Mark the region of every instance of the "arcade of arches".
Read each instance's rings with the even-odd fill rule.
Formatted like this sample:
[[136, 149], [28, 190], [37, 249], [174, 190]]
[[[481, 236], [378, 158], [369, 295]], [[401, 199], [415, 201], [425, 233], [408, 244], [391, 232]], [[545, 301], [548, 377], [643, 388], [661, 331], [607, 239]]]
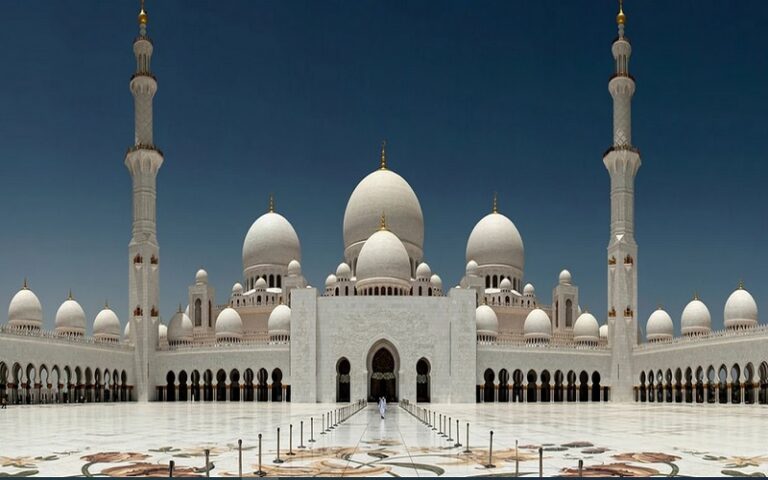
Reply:
[[233, 369], [228, 372], [223, 369], [214, 370], [208, 369], [202, 372], [194, 370], [188, 373], [184, 369], [178, 372], [170, 371], [166, 374], [166, 384], [157, 387], [157, 400], [171, 402], [177, 401], [186, 402], [198, 401], [265, 402], [290, 402], [290, 385], [283, 383], [283, 374], [280, 368], [274, 368], [270, 374], [264, 367], [256, 371], [249, 368], [241, 373], [239, 369]]
[[533, 370], [525, 371], [518, 369], [511, 373], [506, 369], [501, 369], [497, 376], [493, 369], [488, 368], [484, 371], [483, 378], [484, 382], [476, 387], [476, 401], [480, 403], [485, 402], [519, 402], [523, 403], [542, 402], [596, 402], [609, 400], [610, 387], [601, 386], [601, 377], [599, 372], [589, 373], [583, 370], [579, 373], [572, 371], [566, 373], [557, 369], [552, 375], [547, 369], [540, 372]]
[[48, 366], [44, 364], [37, 366], [30, 364], [23, 366], [19, 363], [9, 365], [0, 361], [0, 398], [5, 398], [11, 404], [83, 403], [98, 402], [123, 402], [132, 400], [132, 386], [127, 383], [127, 375], [124, 370], [74, 367], [66, 366], [62, 368], [58, 365]]
[[681, 368], [642, 372], [639, 377], [639, 384], [634, 387], [635, 401], [653, 403], [768, 404], [768, 362], [762, 362], [756, 370], [752, 362], [742, 366], [735, 364], [729, 367], [722, 363], [719, 367], [712, 365], [705, 367], [699, 366], [695, 368], [689, 367], [683, 370]]

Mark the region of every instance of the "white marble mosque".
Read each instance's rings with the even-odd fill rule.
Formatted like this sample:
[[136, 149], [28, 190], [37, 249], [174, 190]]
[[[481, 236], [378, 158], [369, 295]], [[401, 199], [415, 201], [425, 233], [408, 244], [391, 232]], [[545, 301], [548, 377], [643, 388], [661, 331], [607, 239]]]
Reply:
[[[0, 327], [0, 396], [12, 405], [93, 402], [288, 402], [312, 404], [379, 398], [448, 404], [625, 402], [768, 405], [768, 327], [759, 324], [756, 301], [740, 284], [723, 306], [724, 331], [712, 331], [710, 308], [722, 308], [693, 297], [678, 319], [661, 309], [649, 314], [643, 339], [637, 308], [638, 248], [634, 235], [634, 179], [642, 161], [631, 135], [631, 103], [636, 83], [628, 68], [632, 51], [623, 10], [617, 15], [618, 34], [611, 47], [616, 69], [607, 86], [613, 101], [613, 140], [601, 159], [610, 176], [611, 226], [605, 258], [608, 300], [606, 307], [592, 313], [580, 309], [578, 277], [563, 269], [550, 291], [526, 282], [523, 235], [495, 199], [489, 213], [482, 212], [466, 243], [466, 273], [456, 287], [447, 286], [426, 262], [424, 221], [419, 199], [404, 177], [390, 169], [384, 145], [376, 168], [358, 182], [349, 198], [343, 221], [344, 262], [332, 267], [323, 287], [310, 287], [302, 273], [300, 240], [293, 226], [271, 200], [266, 212], [254, 220], [242, 243], [243, 277], [218, 299], [204, 269], [197, 272], [181, 307], [165, 326], [159, 311], [159, 272], [163, 261], [156, 232], [156, 177], [165, 158], [153, 139], [153, 99], [158, 86], [150, 66], [154, 45], [147, 32], [148, 17], [142, 6], [138, 35], [133, 44], [137, 67], [129, 82], [135, 104], [135, 140], [123, 159], [132, 179], [133, 221], [127, 259], [130, 310], [119, 315], [106, 304], [93, 321], [92, 336], [86, 336], [86, 314], [71, 294], [56, 311], [54, 331], [42, 329], [44, 312], [30, 282], [10, 300], [7, 323]], [[683, 336], [673, 335], [678, 320]]]

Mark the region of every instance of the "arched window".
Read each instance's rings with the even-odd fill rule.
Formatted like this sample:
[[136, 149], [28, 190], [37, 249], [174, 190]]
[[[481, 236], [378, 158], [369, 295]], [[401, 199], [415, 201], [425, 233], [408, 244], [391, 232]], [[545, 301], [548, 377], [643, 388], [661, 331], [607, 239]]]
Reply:
[[277, 288], [282, 288], [281, 284], [282, 284], [281, 280], [282, 276], [277, 274], [276, 283]]
[[347, 296], [349, 295], [349, 287], [347, 286], [345, 286], [344, 295]]
[[571, 299], [567, 299], [566, 302], [566, 327], [572, 327], [573, 325], [573, 310], [572, 305], [573, 303]]
[[209, 328], [212, 327], [212, 304], [210, 300], [208, 302], [208, 326]]
[[194, 310], [195, 326], [199, 326], [198, 327], [202, 325], [201, 312], [201, 301], [199, 298], [195, 300], [194, 306]]
[[491, 283], [490, 276], [486, 276], [485, 279], [486, 288], [490, 288], [491, 287]]
[[493, 288], [497, 288], [498, 286], [498, 277], [497, 275], [493, 275], [492, 280], [492, 286]]
[[271, 288], [275, 286], [274, 283], [274, 275], [272, 274], [269, 275], [268, 284], [270, 288]]
[[339, 289], [337, 286], [335, 289], [335, 296], [339, 296]]

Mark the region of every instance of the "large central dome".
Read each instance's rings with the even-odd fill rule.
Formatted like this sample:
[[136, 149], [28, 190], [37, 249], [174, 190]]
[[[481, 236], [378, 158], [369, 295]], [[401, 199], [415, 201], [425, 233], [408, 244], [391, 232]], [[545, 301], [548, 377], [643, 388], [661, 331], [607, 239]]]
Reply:
[[522, 239], [519, 232], [511, 220], [504, 215], [494, 211], [493, 213], [487, 215], [476, 224], [469, 237], [466, 250], [466, 261], [474, 260], [479, 266], [493, 265], [510, 266], [522, 271], [524, 267], [524, 248]]
[[274, 265], [285, 267], [293, 260], [301, 261], [301, 252], [299, 240], [295, 230], [287, 219], [280, 214], [270, 211], [257, 219], [249, 229], [244, 241], [242, 254], [244, 271], [257, 266]]
[[423, 257], [424, 224], [422, 212], [418, 198], [408, 183], [398, 174], [386, 168], [384, 152], [382, 152], [382, 168], [368, 175], [356, 186], [349, 199], [344, 215], [343, 230], [346, 260], [356, 270], [356, 259], [365, 241], [379, 229], [379, 220], [382, 214], [386, 215], [388, 229], [400, 239], [408, 252], [412, 266]]

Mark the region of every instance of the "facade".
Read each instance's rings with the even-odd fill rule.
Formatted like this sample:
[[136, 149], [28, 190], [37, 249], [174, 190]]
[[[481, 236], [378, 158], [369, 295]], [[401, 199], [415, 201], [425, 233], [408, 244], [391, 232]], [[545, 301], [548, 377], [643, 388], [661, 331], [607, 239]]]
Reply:
[[524, 246], [521, 234], [493, 199], [492, 211], [480, 219], [467, 238], [465, 275], [457, 286], [448, 289], [425, 261], [423, 216], [418, 197], [405, 179], [390, 169], [383, 144], [378, 167], [359, 182], [349, 198], [343, 222], [344, 260], [327, 277], [322, 288], [309, 287], [301, 269], [301, 243], [291, 223], [277, 211], [272, 197], [266, 212], [253, 222], [243, 242], [243, 276], [219, 304], [205, 270], [199, 270], [188, 289], [187, 308], [180, 307], [164, 325], [158, 309], [160, 256], [156, 225], [156, 178], [164, 158], [154, 142], [152, 101], [158, 86], [151, 70], [153, 44], [147, 34], [148, 17], [142, 7], [134, 49], [137, 65], [129, 84], [135, 104], [135, 140], [124, 158], [132, 179], [133, 220], [128, 259], [130, 309], [122, 324], [107, 304], [94, 320], [92, 337], [86, 337], [86, 314], [71, 294], [56, 312], [54, 332], [42, 330], [43, 313], [39, 300], [26, 284], [11, 300], [7, 323], [0, 328], [0, 395], [13, 403], [144, 401], [244, 401], [345, 402], [358, 398], [450, 403], [483, 402], [567, 402], [608, 401], [768, 403], [768, 328], [759, 325], [756, 302], [741, 284], [724, 306], [725, 331], [712, 332], [709, 308], [697, 297], [681, 313], [682, 337], [674, 337], [674, 320], [661, 308], [648, 317], [644, 342], [637, 312], [638, 246], [634, 237], [634, 179], [642, 161], [631, 137], [631, 103], [636, 84], [628, 69], [632, 46], [624, 33], [626, 17], [621, 9], [617, 18], [618, 36], [611, 47], [616, 69], [607, 86], [613, 100], [613, 143], [602, 158], [611, 180], [611, 216], [606, 257], [608, 302], [602, 327], [594, 315], [579, 308], [579, 288], [568, 270], [561, 271], [547, 305], [525, 278]]

